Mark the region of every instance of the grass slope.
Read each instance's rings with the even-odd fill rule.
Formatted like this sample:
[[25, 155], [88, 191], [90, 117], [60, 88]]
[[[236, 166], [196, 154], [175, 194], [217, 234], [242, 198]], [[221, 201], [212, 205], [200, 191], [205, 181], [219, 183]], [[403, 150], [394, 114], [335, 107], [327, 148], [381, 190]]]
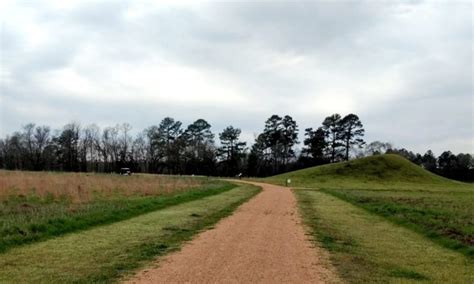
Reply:
[[[383, 217], [385, 229], [391, 233], [397, 232], [400, 225], [411, 231], [422, 235], [425, 239], [425, 246], [430, 247], [435, 243], [468, 258], [471, 269], [474, 255], [474, 185], [450, 180], [431, 173], [397, 155], [380, 155], [346, 162], [315, 167], [287, 173], [263, 179], [268, 182], [282, 185], [289, 177], [292, 181], [291, 185], [299, 199], [303, 214], [318, 240], [324, 243], [331, 243], [337, 247], [341, 244], [346, 251], [343, 257], [333, 250], [333, 260], [337, 266], [353, 269], [361, 272], [360, 279], [371, 280], [386, 279], [398, 262], [403, 268], [399, 274], [410, 274], [404, 259], [396, 259], [388, 266], [382, 259], [372, 256], [371, 250], [389, 252], [393, 255], [402, 255], [413, 248], [405, 245], [390, 244], [399, 241], [386, 235], [387, 241], [380, 239], [368, 246], [358, 246], [364, 241], [362, 237], [365, 233], [368, 240], [376, 238], [370, 234], [380, 234], [374, 231], [370, 222], [360, 222], [358, 214], [362, 214], [368, 218], [373, 218], [370, 213]], [[426, 259], [425, 273], [412, 273], [412, 278], [443, 279], [426, 272], [436, 268], [444, 255], [437, 253]], [[467, 262], [458, 262], [459, 267], [447, 266], [453, 274], [465, 269]], [[325, 201], [334, 204], [335, 208], [325, 208]], [[304, 208], [304, 202], [313, 203], [312, 209]], [[334, 216], [322, 214], [323, 210], [330, 210]], [[346, 276], [352, 274], [346, 269], [341, 269]], [[360, 232], [358, 237], [352, 235], [352, 230]], [[339, 222], [340, 228], [336, 229], [331, 224], [337, 227], [335, 222]], [[366, 212], [356, 211], [358, 206]], [[371, 279], [371, 274], [379, 276]], [[347, 249], [354, 246], [358, 249]], [[424, 253], [414, 247], [419, 253]]]
[[238, 206], [259, 192], [257, 187], [249, 185], [242, 185], [226, 192], [173, 206], [119, 222], [94, 228], [45, 241], [14, 248], [0, 255], [0, 283], [77, 283], [108, 282], [119, 279], [131, 271], [145, 264], [149, 260], [178, 248], [182, 242], [188, 240], [200, 230], [212, 225], [222, 218], [228, 215]]
[[363, 189], [368, 186], [372, 188], [388, 189], [392, 188], [403, 189], [407, 187], [412, 188], [414, 184], [423, 185], [430, 185], [432, 189], [442, 189], [446, 186], [461, 188], [468, 188], [469, 185], [444, 178], [427, 171], [420, 167], [397, 155], [389, 154], [384, 155], [373, 156], [351, 161], [308, 168], [271, 177], [264, 179], [270, 182], [284, 185], [287, 178], [293, 179], [291, 185], [295, 187], [313, 187], [320, 188], [324, 187], [337, 188], [359, 188]]

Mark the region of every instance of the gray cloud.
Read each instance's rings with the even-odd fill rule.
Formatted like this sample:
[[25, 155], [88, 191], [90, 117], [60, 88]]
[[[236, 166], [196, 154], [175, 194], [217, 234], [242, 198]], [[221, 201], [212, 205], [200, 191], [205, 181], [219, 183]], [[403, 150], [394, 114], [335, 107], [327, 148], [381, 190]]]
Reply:
[[199, 117], [208, 118], [216, 132], [231, 123], [242, 128], [246, 138], [251, 140], [253, 133], [261, 131], [265, 119], [273, 113], [290, 114], [299, 122], [301, 131], [307, 127], [317, 127], [326, 116], [334, 112], [360, 114], [366, 127], [367, 140], [388, 140], [400, 147], [408, 147], [417, 151], [450, 149], [456, 152], [473, 152], [472, 41], [472, 2], [447, 3], [418, 1], [377, 3], [373, 1], [241, 2], [188, 4], [123, 1], [67, 2], [46, 1], [40, 4], [10, 3], [3, 7], [1, 38], [2, 85], [0, 99], [0, 135], [4, 136], [31, 121], [58, 127], [72, 120], [79, 120], [85, 124], [96, 122], [103, 126], [128, 121], [138, 130], [160, 121], [163, 116], [171, 116], [188, 123]]

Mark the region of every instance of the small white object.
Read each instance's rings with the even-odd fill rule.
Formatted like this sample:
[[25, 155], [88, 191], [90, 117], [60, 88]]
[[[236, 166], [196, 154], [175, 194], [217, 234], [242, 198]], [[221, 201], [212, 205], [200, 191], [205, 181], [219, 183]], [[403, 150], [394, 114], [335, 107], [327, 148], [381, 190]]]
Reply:
[[290, 184], [291, 183], [291, 179], [287, 179], [287, 184]]

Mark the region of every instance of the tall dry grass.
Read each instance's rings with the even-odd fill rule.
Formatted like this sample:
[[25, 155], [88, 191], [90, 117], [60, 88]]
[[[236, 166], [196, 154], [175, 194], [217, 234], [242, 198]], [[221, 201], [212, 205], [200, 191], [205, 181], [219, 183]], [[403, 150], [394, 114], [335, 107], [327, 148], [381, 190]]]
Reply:
[[6, 171], [2, 170], [0, 173], [0, 200], [4, 200], [13, 196], [35, 196], [41, 198], [66, 198], [75, 203], [89, 202], [94, 198], [98, 198], [103, 197], [107, 198], [137, 195], [147, 196], [174, 193], [203, 185], [206, 181], [205, 179], [196, 177], [184, 177], [138, 174], [130, 176], [122, 176], [114, 174], [70, 173], [38, 172], [14, 171]]

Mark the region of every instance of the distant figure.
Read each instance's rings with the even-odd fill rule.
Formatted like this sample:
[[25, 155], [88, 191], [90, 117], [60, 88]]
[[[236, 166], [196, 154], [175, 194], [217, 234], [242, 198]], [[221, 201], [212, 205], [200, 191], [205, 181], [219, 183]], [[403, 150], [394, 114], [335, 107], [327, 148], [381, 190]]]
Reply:
[[132, 174], [130, 168], [121, 168], [120, 170], [120, 174], [123, 175], [128, 176]]
[[240, 179], [242, 178], [242, 173], [240, 173], [236, 176]]

